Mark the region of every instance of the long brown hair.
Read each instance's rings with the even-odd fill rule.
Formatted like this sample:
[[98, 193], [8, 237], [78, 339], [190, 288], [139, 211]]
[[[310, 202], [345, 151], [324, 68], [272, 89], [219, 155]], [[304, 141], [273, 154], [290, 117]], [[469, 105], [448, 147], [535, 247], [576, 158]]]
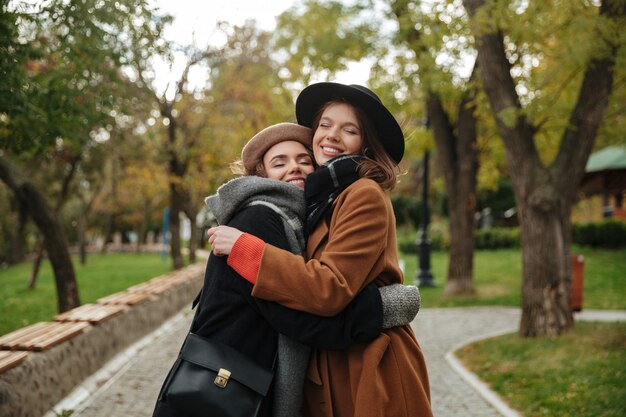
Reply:
[[348, 104], [354, 109], [357, 119], [363, 140], [363, 146], [361, 154], [364, 158], [359, 165], [359, 176], [371, 179], [378, 183], [383, 189], [392, 190], [398, 182], [400, 171], [398, 166], [387, 152], [383, 146], [377, 130], [365, 112], [351, 102], [341, 98], [337, 98], [323, 104], [319, 109], [315, 115], [312, 126], [314, 132], [317, 131], [323, 112], [331, 105], [339, 103]]

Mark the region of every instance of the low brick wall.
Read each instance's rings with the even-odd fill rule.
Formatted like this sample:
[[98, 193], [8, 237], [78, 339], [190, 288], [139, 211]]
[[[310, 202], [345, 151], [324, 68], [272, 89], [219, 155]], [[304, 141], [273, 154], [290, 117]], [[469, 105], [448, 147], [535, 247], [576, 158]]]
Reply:
[[175, 273], [189, 274], [190, 278], [140, 304], [130, 306], [127, 310], [96, 325], [90, 326], [83, 332], [60, 344], [42, 352], [29, 352], [25, 361], [14, 367], [0, 374], [0, 417], [41, 417], [86, 379], [119, 353], [155, 329], [191, 302], [202, 286], [205, 265], [197, 264]]

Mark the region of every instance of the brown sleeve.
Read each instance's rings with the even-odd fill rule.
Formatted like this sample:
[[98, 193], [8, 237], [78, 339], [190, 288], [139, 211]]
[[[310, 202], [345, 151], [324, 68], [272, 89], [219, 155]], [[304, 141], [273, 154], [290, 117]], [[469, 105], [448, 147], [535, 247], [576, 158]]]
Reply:
[[269, 245], [265, 247], [253, 293], [255, 297], [277, 302], [287, 307], [323, 316], [333, 316], [343, 310], [365, 285], [371, 281], [380, 273], [381, 265], [380, 259], [387, 242], [389, 215], [384, 192], [376, 183], [369, 181], [358, 187], [346, 189], [339, 197], [333, 213], [327, 244], [320, 258], [305, 262], [303, 258]]

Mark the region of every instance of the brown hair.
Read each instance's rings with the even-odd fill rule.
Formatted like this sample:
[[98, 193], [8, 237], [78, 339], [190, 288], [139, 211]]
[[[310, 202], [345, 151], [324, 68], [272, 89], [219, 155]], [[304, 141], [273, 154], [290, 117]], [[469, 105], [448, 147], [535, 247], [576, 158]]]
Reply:
[[341, 98], [337, 98], [323, 104], [319, 109], [315, 115], [312, 126], [314, 132], [317, 130], [323, 113], [330, 105], [340, 103], [348, 104], [354, 109], [357, 119], [363, 140], [363, 146], [361, 154], [364, 158], [359, 165], [359, 176], [371, 179], [378, 183], [383, 189], [392, 190], [398, 182], [400, 171], [397, 164], [386, 151], [382, 145], [381, 140], [375, 127], [365, 112], [360, 108], [349, 101]]
[[242, 160], [240, 159], [231, 163], [229, 166], [230, 169], [233, 174], [244, 176], [253, 176], [266, 177], [265, 167], [264, 166], [263, 161], [261, 161], [251, 170], [246, 169]]

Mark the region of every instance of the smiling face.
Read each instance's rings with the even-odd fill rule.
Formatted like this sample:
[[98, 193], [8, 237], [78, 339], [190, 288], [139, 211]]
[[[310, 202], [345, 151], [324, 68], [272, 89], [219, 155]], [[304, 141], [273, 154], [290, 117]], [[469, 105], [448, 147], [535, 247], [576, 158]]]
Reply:
[[353, 107], [350, 104], [339, 102], [329, 104], [324, 110], [316, 128], [313, 139], [313, 151], [316, 162], [321, 165], [338, 156], [352, 154], [361, 154], [363, 146], [363, 140], [362, 131]]
[[299, 142], [295, 141], [283, 141], [273, 146], [267, 151], [263, 157], [263, 164], [266, 177], [268, 178], [290, 183], [299, 187], [304, 187], [304, 181], [308, 175], [314, 171], [312, 160], [305, 146]]

